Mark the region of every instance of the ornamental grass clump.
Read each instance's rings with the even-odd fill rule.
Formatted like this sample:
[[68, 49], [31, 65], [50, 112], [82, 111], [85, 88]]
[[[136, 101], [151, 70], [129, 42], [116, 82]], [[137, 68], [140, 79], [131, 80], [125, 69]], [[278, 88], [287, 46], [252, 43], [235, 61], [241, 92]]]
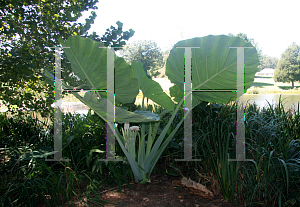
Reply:
[[227, 159], [234, 159], [236, 155], [236, 126], [234, 122], [236, 121], [236, 104], [232, 105], [223, 105], [218, 109], [210, 106], [203, 110], [197, 106], [193, 112], [195, 123], [193, 134], [195, 134], [197, 147], [196, 153], [200, 155], [202, 160], [201, 164], [205, 172], [212, 172], [214, 179], [218, 181], [225, 199], [236, 205], [243, 203], [252, 206], [299, 206], [300, 202], [299, 196], [300, 182], [300, 178], [299, 174], [300, 170], [300, 146], [299, 133], [300, 119], [298, 111], [285, 111], [280, 99], [279, 105], [266, 107], [261, 109], [255, 104], [247, 104], [245, 108], [245, 150], [246, 158], [253, 161], [242, 162], [230, 161]]

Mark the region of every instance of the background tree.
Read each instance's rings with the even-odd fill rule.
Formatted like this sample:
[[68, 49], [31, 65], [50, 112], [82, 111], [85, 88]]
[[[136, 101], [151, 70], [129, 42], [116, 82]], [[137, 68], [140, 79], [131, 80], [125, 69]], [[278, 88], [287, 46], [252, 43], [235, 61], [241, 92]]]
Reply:
[[295, 43], [292, 43], [285, 51], [282, 55], [275, 70], [274, 76], [273, 78], [275, 82], [293, 83], [292, 84], [292, 88], [294, 88], [294, 82], [300, 81], [300, 56], [299, 52], [300, 50], [300, 46]]
[[249, 42], [255, 47], [258, 52], [258, 53], [262, 53], [261, 49], [259, 48], [258, 43], [252, 38], [250, 38], [246, 35], [248, 34], [241, 33], [237, 33], [239, 34], [235, 35], [231, 33], [229, 33], [228, 36], [234, 37], [238, 37], [242, 38], [245, 42]]
[[102, 42], [106, 47], [110, 46], [111, 47], [121, 47], [119, 48], [115, 48], [114, 50], [116, 51], [122, 49], [121, 46], [122, 47], [127, 44], [126, 43], [124, 40], [128, 40], [134, 35], [135, 31], [131, 29], [129, 29], [129, 31], [122, 31], [123, 23], [119, 21], [116, 23], [118, 27], [119, 28], [115, 28], [114, 25], [107, 29], [106, 30], [105, 34], [101, 37], [99, 36], [94, 32], [89, 36], [93, 40]]
[[[115, 46], [121, 46], [126, 43], [122, 39], [128, 40], [134, 33], [133, 29], [128, 32], [122, 32], [122, 23], [117, 21], [118, 29], [112, 26], [101, 38], [96, 34], [88, 35], [88, 31], [96, 18], [96, 13], [92, 10], [90, 16], [86, 19], [84, 24], [76, 23], [82, 12], [91, 9], [97, 9], [96, 4], [99, 0], [88, 0], [84, 1], [76, 0], [42, 0], [20, 1], [1, 1], [0, 4], [0, 49], [1, 53], [0, 68], [0, 80], [1, 84], [0, 93], [0, 99], [8, 106], [10, 111], [15, 111], [9, 106], [16, 105], [19, 107], [18, 113], [26, 108], [40, 111], [42, 116], [46, 115], [51, 109], [51, 105], [54, 100], [53, 87], [44, 83], [42, 74], [44, 69], [53, 71], [55, 62], [54, 48], [49, 49], [49, 47], [59, 46], [59, 39], [67, 40], [70, 35], [78, 35], [91, 38], [100, 41], [104, 41], [106, 45]], [[81, 84], [72, 74], [70, 65], [64, 55], [62, 55], [62, 78], [71, 83]]]
[[170, 49], [167, 50], [162, 53], [163, 55], [163, 62], [164, 66], [158, 71], [159, 73], [159, 75], [155, 77], [158, 78], [164, 78], [168, 77], [166, 75], [166, 66], [167, 58], [168, 58], [170, 53]]
[[248, 38], [246, 34], [242, 33], [237, 33], [239, 34], [235, 35], [231, 33], [229, 33], [228, 36], [237, 37], [239, 37], [243, 39], [244, 41], [249, 42], [255, 47], [258, 53], [259, 61], [258, 72], [266, 68], [271, 68], [275, 69], [277, 65], [278, 61], [278, 58], [274, 57], [271, 57], [263, 54], [262, 50], [259, 47], [257, 42], [252, 38]]
[[159, 75], [159, 70], [164, 66], [163, 55], [161, 50], [154, 41], [142, 40], [144, 41], [136, 41], [132, 43], [125, 46], [124, 49], [120, 50], [120, 55], [130, 64], [133, 62], [141, 62], [143, 65], [144, 69], [149, 77], [152, 76], [157, 77], [155, 76]]
[[260, 62], [258, 71], [260, 71], [266, 68], [271, 68], [275, 69], [277, 66], [278, 62], [278, 58], [265, 55], [261, 55], [260, 58]]

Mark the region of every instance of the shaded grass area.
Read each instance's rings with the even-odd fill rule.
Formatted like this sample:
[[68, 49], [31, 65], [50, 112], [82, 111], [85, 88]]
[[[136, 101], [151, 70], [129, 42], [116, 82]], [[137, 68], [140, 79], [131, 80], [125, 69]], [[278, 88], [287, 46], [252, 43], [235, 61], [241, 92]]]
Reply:
[[274, 84], [262, 82], [253, 82], [252, 86], [255, 87], [259, 87], [260, 88], [268, 86], [274, 86]]
[[267, 76], [254, 76], [254, 78], [258, 78], [267, 79], [273, 79], [273, 77]]
[[[280, 89], [285, 90], [292, 90], [292, 86], [278, 86]], [[300, 86], [294, 86], [295, 89], [300, 89]]]

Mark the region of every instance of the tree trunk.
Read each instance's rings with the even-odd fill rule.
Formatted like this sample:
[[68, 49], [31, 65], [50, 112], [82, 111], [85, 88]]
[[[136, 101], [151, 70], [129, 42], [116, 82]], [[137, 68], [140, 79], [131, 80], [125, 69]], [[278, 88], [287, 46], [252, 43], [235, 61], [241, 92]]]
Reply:
[[294, 81], [292, 81], [292, 90], [294, 87]]

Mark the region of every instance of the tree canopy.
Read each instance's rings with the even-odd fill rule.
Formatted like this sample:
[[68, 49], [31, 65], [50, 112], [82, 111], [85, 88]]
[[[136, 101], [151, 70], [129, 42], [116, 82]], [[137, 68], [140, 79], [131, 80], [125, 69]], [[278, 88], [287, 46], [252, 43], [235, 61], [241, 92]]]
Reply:
[[284, 52], [281, 57], [275, 70], [274, 76], [273, 78], [275, 82], [293, 83], [292, 84], [292, 88], [294, 88], [294, 82], [296, 82], [300, 81], [300, 56], [299, 52], [300, 50], [300, 46], [295, 43], [292, 43]]
[[260, 60], [259, 69], [258, 71], [262, 70], [266, 68], [271, 68], [275, 69], [277, 66], [278, 62], [278, 58], [265, 55], [261, 55]]
[[239, 34], [235, 35], [231, 33], [229, 33], [228, 36], [233, 37], [238, 37], [242, 38], [245, 42], [249, 42], [250, 43], [255, 47], [258, 52], [259, 53], [263, 52], [259, 49], [258, 43], [252, 38], [250, 38], [246, 35], [248, 34], [241, 33], [237, 33]]
[[264, 54], [263, 53], [263, 52], [259, 47], [258, 43], [252, 38], [249, 38], [246, 34], [242, 33], [237, 33], [239, 34], [235, 35], [231, 33], [229, 33], [228, 36], [237, 37], [239, 37], [243, 39], [247, 42], [249, 42], [255, 47], [258, 52], [259, 62], [258, 68], [258, 72], [266, 68], [271, 68], [275, 69], [277, 65], [278, 61], [278, 58], [269, 56]]
[[[59, 46], [59, 38], [66, 40], [69, 36], [78, 35], [91, 38], [98, 41], [102, 41], [106, 46], [123, 46], [128, 39], [133, 36], [134, 32], [133, 30], [122, 32], [122, 22], [117, 22], [118, 28], [111, 26], [101, 38], [95, 32], [88, 36], [88, 31], [94, 22], [96, 15], [95, 11], [91, 11], [89, 18], [85, 19], [85, 23], [76, 23], [83, 11], [93, 10], [97, 9], [96, 4], [99, 0], [88, 0], [84, 1], [76, 0], [42, 0], [20, 1], [1, 1], [0, 16], [0, 34], [1, 44], [0, 50], [1, 54], [0, 67], [0, 80], [1, 84], [0, 93], [0, 100], [4, 101], [5, 105], [9, 106], [9, 110], [13, 111], [10, 105], [17, 105], [20, 111], [23, 109], [33, 109], [41, 112], [42, 116], [48, 113], [54, 100], [53, 87], [44, 83], [42, 74], [45, 69], [53, 71], [55, 62], [54, 49], [50, 47]], [[63, 53], [62, 58], [62, 78], [68, 82], [80, 84], [72, 74], [70, 65]]]
[[260, 62], [258, 67], [258, 71], [262, 70], [263, 69], [262, 66], [263, 62], [262, 64], [262, 51], [259, 47], [257, 42], [252, 38], [250, 38], [246, 35], [248, 34], [241, 33], [237, 33], [239, 34], [235, 35], [231, 33], [229, 33], [228, 36], [234, 37], [238, 37], [242, 38], [245, 42], [248, 42], [252, 44], [256, 49], [258, 53], [258, 55]]
[[130, 64], [133, 62], [141, 62], [143, 65], [144, 69], [149, 77], [152, 76], [156, 77], [155, 76], [159, 75], [159, 69], [160, 69], [164, 66], [163, 55], [161, 49], [157, 46], [156, 42], [147, 40], [144, 40], [140, 41], [136, 41], [132, 43], [127, 45], [120, 51], [120, 55]]

